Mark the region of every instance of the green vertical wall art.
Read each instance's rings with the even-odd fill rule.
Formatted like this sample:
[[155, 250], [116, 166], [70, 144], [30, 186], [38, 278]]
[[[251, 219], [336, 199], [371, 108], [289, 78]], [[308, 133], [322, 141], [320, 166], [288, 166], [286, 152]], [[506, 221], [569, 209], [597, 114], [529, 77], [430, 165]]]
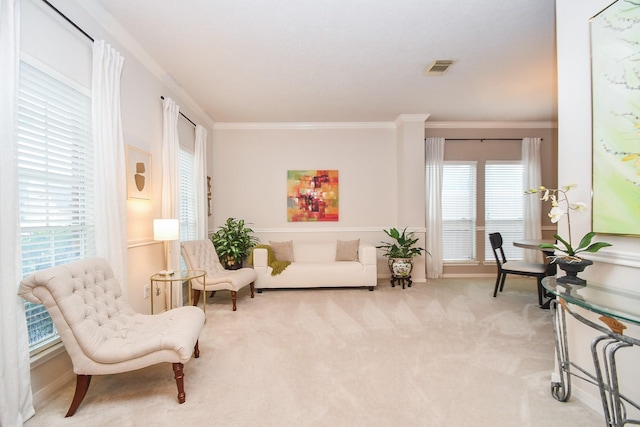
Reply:
[[618, 0], [591, 19], [592, 95], [593, 142], [593, 212], [592, 223], [593, 231], [601, 233], [640, 235], [640, 24], [640, 4], [626, 0]]

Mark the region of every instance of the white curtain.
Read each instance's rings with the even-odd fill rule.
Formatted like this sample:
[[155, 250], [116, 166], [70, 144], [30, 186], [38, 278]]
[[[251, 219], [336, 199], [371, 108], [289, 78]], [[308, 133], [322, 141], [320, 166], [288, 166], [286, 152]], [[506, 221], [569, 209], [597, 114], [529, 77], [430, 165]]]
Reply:
[[441, 137], [430, 137], [425, 139], [426, 190], [426, 221], [427, 227], [426, 248], [430, 255], [426, 254], [427, 278], [438, 278], [442, 276], [443, 270], [442, 216], [442, 184], [444, 160], [444, 149], [445, 139]]
[[127, 295], [127, 227], [125, 147], [121, 119], [120, 80], [124, 59], [121, 55], [102, 40], [93, 42], [92, 95], [92, 116], [93, 136], [95, 147], [94, 173], [95, 181], [95, 213], [94, 217], [96, 225], [96, 252], [97, 256], [107, 259], [121, 285], [123, 293]]
[[21, 298], [17, 296], [18, 284], [21, 278], [21, 247], [19, 231], [19, 220], [17, 150], [17, 117], [20, 39], [20, 0], [0, 0], [0, 100], [0, 148], [2, 152], [0, 159], [0, 231], [0, 411], [0, 426], [22, 426], [24, 422], [34, 414], [30, 378], [30, 369], [27, 328], [23, 302]]
[[[179, 150], [178, 123], [179, 107], [172, 99], [165, 97], [163, 101], [163, 130], [162, 153], [162, 218], [169, 219], [180, 219], [179, 211]], [[170, 269], [180, 269], [180, 240], [168, 241], [168, 265]], [[173, 296], [174, 306], [179, 302], [182, 294], [179, 286], [173, 286]]]
[[[524, 166], [523, 192], [531, 188], [536, 188], [542, 184], [541, 179], [541, 165], [540, 150], [541, 138], [523, 138], [522, 143], [522, 162]], [[524, 239], [540, 239], [542, 235], [541, 232], [541, 204], [538, 197], [524, 195]], [[523, 256], [524, 260], [530, 262], [542, 262], [542, 253], [539, 251], [525, 250]]]
[[194, 167], [195, 206], [196, 228], [196, 239], [206, 239], [208, 230], [208, 221], [207, 176], [206, 148], [207, 134], [207, 130], [201, 125], [196, 125], [195, 132]]

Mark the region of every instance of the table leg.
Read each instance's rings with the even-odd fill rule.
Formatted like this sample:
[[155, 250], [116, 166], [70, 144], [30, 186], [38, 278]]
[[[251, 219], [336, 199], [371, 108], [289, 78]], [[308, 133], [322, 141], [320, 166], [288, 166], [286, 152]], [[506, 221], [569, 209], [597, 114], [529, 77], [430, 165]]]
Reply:
[[559, 382], [551, 382], [551, 394], [556, 400], [564, 402], [568, 400], [571, 394], [571, 388], [570, 367], [566, 326], [566, 315], [563, 307], [558, 307], [558, 301], [554, 298], [550, 303], [550, 307], [553, 313], [553, 323], [558, 374], [559, 378]]

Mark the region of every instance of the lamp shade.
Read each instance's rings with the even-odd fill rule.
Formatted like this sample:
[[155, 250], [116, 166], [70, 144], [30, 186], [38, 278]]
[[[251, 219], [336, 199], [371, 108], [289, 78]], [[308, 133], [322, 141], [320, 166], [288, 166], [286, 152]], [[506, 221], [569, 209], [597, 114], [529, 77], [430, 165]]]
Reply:
[[154, 219], [154, 240], [165, 240], [163, 241], [178, 240], [179, 238], [179, 219]]

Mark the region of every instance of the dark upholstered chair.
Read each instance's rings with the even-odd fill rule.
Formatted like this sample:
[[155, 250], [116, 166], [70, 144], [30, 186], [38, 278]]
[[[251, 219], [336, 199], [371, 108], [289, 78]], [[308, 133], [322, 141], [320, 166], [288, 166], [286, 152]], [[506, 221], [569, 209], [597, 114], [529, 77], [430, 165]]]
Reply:
[[498, 290], [503, 291], [505, 281], [507, 274], [511, 274], [524, 276], [535, 277], [537, 281], [537, 288], [539, 305], [543, 306], [544, 289], [542, 285], [542, 280], [546, 275], [547, 269], [547, 265], [543, 263], [535, 263], [516, 261], [507, 261], [502, 246], [504, 242], [500, 233], [491, 233], [489, 236], [490, 241], [496, 261], [498, 271], [493, 296], [496, 297]]

